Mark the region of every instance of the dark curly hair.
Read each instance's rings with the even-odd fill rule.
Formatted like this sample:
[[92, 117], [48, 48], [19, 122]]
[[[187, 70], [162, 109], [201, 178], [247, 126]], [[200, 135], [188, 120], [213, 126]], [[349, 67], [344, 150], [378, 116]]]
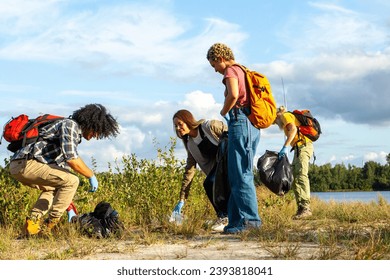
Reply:
[[112, 137], [116, 137], [119, 133], [119, 126], [115, 118], [109, 113], [105, 107], [99, 104], [89, 104], [73, 112], [71, 118], [77, 122], [80, 126], [82, 131], [92, 131], [96, 133], [98, 139], [108, 138]]

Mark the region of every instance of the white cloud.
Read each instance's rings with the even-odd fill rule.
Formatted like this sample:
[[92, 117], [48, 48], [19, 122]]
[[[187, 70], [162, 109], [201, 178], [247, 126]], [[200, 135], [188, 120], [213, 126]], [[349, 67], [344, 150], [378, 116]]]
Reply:
[[[313, 80], [320, 82], [330, 83], [340, 81], [347, 82], [353, 80], [360, 79], [375, 72], [386, 71], [390, 71], [390, 52], [382, 52], [372, 53], [356, 52], [346, 53], [325, 53], [309, 59], [288, 62], [286, 61], [274, 61], [267, 65], [259, 65], [258, 69], [267, 69], [267, 74], [271, 77], [283, 77], [286, 79], [305, 82]], [[307, 75], [303, 75], [300, 73], [308, 73]]]
[[384, 164], [387, 162], [386, 159], [386, 158], [389, 153], [390, 152], [386, 152], [383, 151], [379, 152], [370, 152], [364, 155], [364, 161], [375, 161]]
[[[156, 152], [155, 146], [162, 148], [170, 144], [170, 137], [176, 137], [172, 124], [172, 117], [175, 112], [180, 109], [188, 109], [193, 113], [196, 119], [206, 118], [207, 119], [223, 119], [219, 115], [219, 111], [223, 105], [217, 103], [211, 94], [208, 94], [201, 91], [195, 91], [183, 95], [183, 99], [177, 102], [156, 102], [149, 105], [145, 104], [141, 106], [132, 106], [124, 110], [120, 108], [111, 108], [112, 114], [117, 117], [121, 126], [119, 135], [115, 139], [83, 141], [79, 148], [81, 156], [88, 162], [92, 157], [96, 160], [98, 167], [104, 170], [108, 163], [114, 164], [116, 159], [121, 159], [123, 155], [128, 155], [134, 153], [140, 158], [155, 158]], [[184, 148], [179, 140], [177, 147], [177, 155], [180, 159], [185, 156]]]
[[344, 162], [348, 162], [352, 161], [356, 158], [355, 155], [348, 155], [343, 157], [340, 159]]
[[[90, 141], [91, 150], [99, 150], [101, 147], [114, 146], [108, 150], [104, 147], [104, 152], [95, 157], [100, 163], [113, 162], [114, 158], [119, 158], [124, 154], [128, 154], [135, 153], [141, 157], [150, 158], [155, 157], [155, 148], [152, 148], [154, 140], [157, 140], [159, 148], [163, 148], [170, 143], [170, 138], [175, 136], [172, 124], [172, 117], [175, 112], [180, 109], [186, 109], [192, 112], [196, 119], [218, 119], [223, 120], [218, 111], [222, 108], [222, 104], [218, 104], [212, 95], [198, 91], [194, 91], [184, 95], [183, 100], [176, 103], [172, 102], [157, 102], [147, 107], [129, 108], [128, 112], [118, 112], [118, 118], [122, 125], [120, 133], [117, 138], [110, 140]], [[177, 155], [180, 159], [184, 154], [183, 147], [179, 141], [177, 148]], [[84, 150], [84, 146], [79, 148]], [[86, 155], [90, 157], [91, 153]]]
[[311, 57], [315, 57], [319, 54], [349, 54], [355, 51], [365, 51], [369, 52], [378, 48], [385, 49], [388, 45], [388, 30], [383, 26], [376, 23], [377, 18], [376, 15], [364, 14], [347, 9], [341, 6], [327, 3], [316, 3], [308, 2], [312, 6], [321, 9], [320, 13], [310, 13], [296, 17], [292, 17], [286, 23], [285, 27], [280, 32], [280, 36], [286, 46], [290, 47], [291, 51], [289, 55], [284, 55], [290, 59], [305, 60]]
[[332, 162], [330, 163], [334, 162], [338, 160], [337, 157], [338, 156], [333, 155], [329, 158], [329, 162]]
[[328, 3], [312, 2], [308, 2], [310, 6], [312, 6], [321, 9], [321, 10], [335, 12], [349, 14], [355, 14], [357, 13], [353, 11], [342, 7], [337, 5]]
[[161, 114], [157, 113], [152, 113], [143, 117], [142, 121], [144, 125], [151, 124], [157, 124], [162, 122], [163, 118], [163, 116]]
[[[8, 12], [8, 17], [3, 16], [3, 20], [12, 31], [7, 37], [0, 50], [0, 59], [44, 61], [62, 63], [69, 63], [76, 62], [83, 67], [102, 70], [112, 73], [130, 73], [139, 72], [149, 75], [157, 75], [179, 79], [187, 79], [203, 72], [205, 65], [207, 48], [218, 39], [237, 47], [247, 36], [240, 30], [240, 26], [218, 19], [203, 19], [204, 28], [198, 35], [187, 37], [186, 33], [191, 31], [191, 24], [182, 17], [178, 18], [170, 11], [162, 7], [133, 4], [123, 4], [99, 7], [94, 11], [90, 10], [80, 11], [76, 13], [68, 13], [61, 1], [52, 1], [45, 5], [35, 3], [25, 13]], [[40, 24], [36, 24], [29, 28], [29, 32], [24, 32], [23, 28], [26, 24], [22, 18], [39, 19]], [[0, 11], [5, 9], [7, 5], [2, 5]], [[17, 2], [15, 6], [20, 6], [23, 2]], [[19, 23], [14, 26], [13, 21]]]
[[64, 1], [60, 0], [48, 0], [44, 1], [36, 0], [2, 0], [0, 3], [0, 33], [12, 36], [18, 36], [32, 32], [34, 32], [38, 29], [47, 27], [47, 23], [55, 20], [58, 15], [59, 4]]
[[312, 13], [304, 14], [298, 18], [291, 17], [280, 35], [282, 40], [290, 47], [290, 52], [283, 54], [283, 59], [271, 62], [267, 65], [261, 65], [258, 69], [267, 69], [266, 73], [274, 83], [273, 88], [279, 102], [283, 101], [281, 79], [283, 77], [288, 103], [292, 107], [302, 108], [306, 107], [316, 111], [321, 117], [330, 118], [341, 117], [349, 122], [386, 126], [390, 125], [390, 116], [387, 109], [390, 105], [390, 99], [388, 77], [390, 70], [390, 53], [388, 47], [389, 30], [378, 24], [377, 19], [372, 15], [364, 14], [336, 5], [323, 2], [309, 2], [311, 6], [319, 9], [321, 13]]
[[[226, 43], [234, 49], [237, 58], [254, 53], [242, 53], [244, 41], [249, 38], [252, 45], [268, 43], [275, 39], [273, 34], [259, 38], [257, 26], [248, 20], [255, 29], [246, 28], [243, 21], [230, 22], [231, 18], [202, 18], [198, 13], [191, 18], [170, 9], [163, 5], [143, 4], [131, 4], [127, 1], [111, 4], [90, 1], [86, 4], [73, 6], [74, 1], [5, 0], [0, 2], [0, 59], [22, 67], [37, 67], [37, 75], [46, 75], [45, 68], [57, 70], [62, 74], [67, 71], [86, 74], [73, 83], [70, 76], [55, 76], [47, 75], [48, 79], [54, 77], [54, 81], [45, 81], [40, 85], [31, 82], [35, 77], [15, 79], [24, 85], [16, 85], [2, 77], [0, 88], [3, 101], [1, 115], [12, 115], [16, 112], [37, 111], [49, 108], [60, 114], [67, 114], [85, 103], [98, 101], [108, 106], [124, 128], [116, 140], [83, 143], [80, 149], [87, 157], [94, 154], [99, 157], [99, 162], [104, 164], [123, 153], [135, 152], [140, 156], [154, 156], [154, 151], [150, 152], [154, 137], [164, 146], [174, 134], [171, 121], [174, 112], [182, 108], [191, 110], [197, 118], [220, 118], [219, 113], [222, 106], [215, 100], [223, 100], [220, 80], [211, 75], [211, 70], [204, 56], [210, 45], [218, 41]], [[325, 155], [316, 162], [362, 161], [363, 154], [374, 151], [366, 157], [383, 161], [382, 150], [386, 150], [385, 144], [371, 143], [371, 147], [365, 147], [355, 133], [371, 135], [366, 125], [355, 125], [351, 130], [351, 122], [356, 124], [367, 123], [384, 126], [390, 124], [390, 99], [388, 78], [390, 73], [390, 49], [388, 45], [389, 30], [378, 22], [383, 19], [325, 2], [310, 2], [311, 11], [303, 10], [294, 17], [289, 17], [290, 7], [286, 5], [286, 13], [276, 29], [289, 51], [280, 53], [271, 49], [272, 55], [278, 59], [265, 65], [254, 60], [255, 68], [262, 69], [272, 79], [275, 96], [282, 100], [281, 76], [283, 78], [290, 108], [311, 108], [323, 122], [326, 133], [316, 147], [319, 155]], [[262, 132], [259, 151], [269, 148], [279, 149], [284, 136], [274, 128]], [[344, 122], [331, 132], [329, 128], [335, 126], [336, 118], [343, 118]], [[142, 94], [153, 85], [154, 92], [150, 95]], [[211, 78], [219, 87], [210, 86]], [[3, 66], [4, 73], [9, 72], [10, 67]], [[284, 28], [278, 28], [288, 18]], [[102, 81], [95, 79], [96, 72]], [[0, 154], [4, 155], [4, 143]], [[177, 153], [183, 155], [182, 149]]]
[[203, 114], [201, 115], [206, 115], [208, 112], [213, 111], [215, 112], [216, 108], [220, 106], [220, 104], [217, 104], [215, 100], [213, 95], [211, 94], [204, 93], [200, 91], [195, 91], [185, 95], [185, 100], [180, 104], [183, 106], [192, 110], [198, 112]]
[[130, 126], [124, 127], [120, 126], [120, 134], [115, 138], [98, 140], [92, 139], [89, 141], [83, 140], [78, 149], [81, 156], [89, 165], [91, 158], [95, 159], [100, 170], [106, 169], [108, 163], [112, 164], [117, 160], [121, 161], [122, 157], [133, 153], [142, 154], [143, 151], [148, 149], [150, 143], [145, 143], [147, 136], [143, 130], [135, 126]]

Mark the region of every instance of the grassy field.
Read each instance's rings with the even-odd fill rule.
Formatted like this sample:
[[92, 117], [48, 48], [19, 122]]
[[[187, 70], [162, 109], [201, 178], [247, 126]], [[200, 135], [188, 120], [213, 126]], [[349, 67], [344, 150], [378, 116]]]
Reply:
[[[134, 154], [123, 158], [117, 166], [111, 167], [108, 172], [96, 174], [101, 185], [97, 193], [88, 193], [88, 183], [83, 177], [75, 199], [79, 212], [84, 213], [91, 212], [99, 201], [108, 201], [118, 211], [126, 229], [122, 237], [98, 240], [84, 236], [71, 225], [67, 223], [65, 214], [58, 228], [50, 238], [17, 239], [26, 216], [37, 198], [38, 192], [19, 184], [10, 178], [5, 168], [0, 169], [0, 259], [5, 260], [31, 259], [35, 260], [92, 259], [168, 259], [225, 258], [237, 259], [241, 258], [262, 259], [346, 259], [351, 260], [390, 259], [390, 206], [384, 198], [379, 198], [379, 202], [363, 203], [348, 203], [324, 202], [316, 199], [312, 200], [313, 216], [301, 221], [295, 221], [290, 218], [296, 210], [293, 194], [289, 193], [283, 197], [278, 197], [262, 186], [257, 187], [260, 214], [263, 224], [261, 229], [235, 236], [228, 236], [212, 233], [207, 221], [216, 219], [202, 187], [204, 176], [200, 173], [195, 177], [190, 196], [183, 209], [186, 219], [180, 227], [168, 222], [168, 216], [178, 200], [184, 162], [174, 158], [174, 143], [165, 150], [157, 150], [157, 161], [138, 160]], [[152, 247], [154, 251], [160, 249], [157, 254], [147, 254]], [[243, 249], [243, 255], [233, 254], [238, 249]], [[202, 255], [197, 255], [195, 250], [203, 251]], [[168, 251], [178, 247], [182, 246], [174, 252]], [[213, 251], [214, 255], [208, 255], [207, 251]]]

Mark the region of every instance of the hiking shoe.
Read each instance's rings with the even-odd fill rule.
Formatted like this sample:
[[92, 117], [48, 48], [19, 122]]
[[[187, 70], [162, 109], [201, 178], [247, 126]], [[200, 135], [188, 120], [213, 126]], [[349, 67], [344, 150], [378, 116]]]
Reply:
[[308, 217], [312, 215], [312, 213], [310, 209], [311, 208], [305, 207], [307, 208], [302, 208], [298, 209], [297, 213], [293, 216], [293, 219], [296, 220], [303, 219]]
[[58, 223], [60, 220], [60, 218], [48, 218], [43, 222], [42, 227], [42, 229], [40, 233], [40, 234], [45, 235], [50, 235], [53, 229]]
[[36, 219], [28, 218], [27, 216], [26, 221], [24, 227], [24, 232], [25, 236], [30, 236], [37, 235], [41, 230], [41, 223], [40, 219]]
[[223, 231], [225, 227], [226, 225], [227, 227], [228, 222], [228, 218], [226, 217], [222, 217], [224, 218], [218, 218], [211, 227], [211, 230], [217, 232], [223, 232]]

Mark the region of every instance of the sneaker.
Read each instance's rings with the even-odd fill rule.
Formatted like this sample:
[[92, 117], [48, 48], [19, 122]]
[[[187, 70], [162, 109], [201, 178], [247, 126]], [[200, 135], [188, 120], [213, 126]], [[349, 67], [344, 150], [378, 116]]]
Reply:
[[304, 208], [299, 208], [297, 212], [293, 217], [294, 221], [295, 220], [303, 219], [312, 215], [312, 213], [310, 209], [311, 208], [306, 207]]
[[228, 218], [226, 217], [222, 218], [218, 218], [215, 222], [211, 227], [211, 230], [217, 232], [223, 232], [223, 231], [225, 227], [226, 225], [227, 227], [228, 222]]
[[41, 223], [40, 219], [38, 219], [26, 218], [26, 221], [24, 227], [24, 232], [26, 236], [30, 236], [37, 235], [41, 230]]
[[222, 233], [223, 234], [230, 235], [239, 234], [243, 232], [244, 228], [242, 227], [225, 227]]

